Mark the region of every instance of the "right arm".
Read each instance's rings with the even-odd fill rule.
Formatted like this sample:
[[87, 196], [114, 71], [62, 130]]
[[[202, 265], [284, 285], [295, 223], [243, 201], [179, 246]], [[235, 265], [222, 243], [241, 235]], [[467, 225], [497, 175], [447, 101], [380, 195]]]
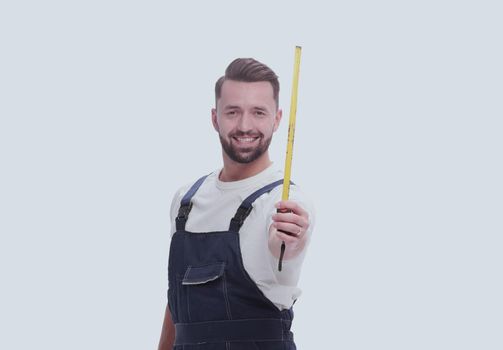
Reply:
[[170, 311], [168, 305], [166, 307], [165, 316], [163, 324], [159, 343], [158, 350], [172, 350], [175, 338], [175, 328], [172, 320]]

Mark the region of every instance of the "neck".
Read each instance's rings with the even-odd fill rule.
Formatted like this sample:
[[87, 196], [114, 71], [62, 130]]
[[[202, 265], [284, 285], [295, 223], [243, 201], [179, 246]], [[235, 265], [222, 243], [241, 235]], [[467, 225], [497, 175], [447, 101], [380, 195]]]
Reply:
[[224, 166], [219, 176], [219, 180], [224, 182], [237, 181], [245, 179], [255, 175], [261, 172], [271, 165], [272, 163], [269, 158], [268, 152], [266, 152], [260, 157], [254, 161], [250, 163], [238, 163], [229, 158], [224, 151], [223, 158], [224, 162]]

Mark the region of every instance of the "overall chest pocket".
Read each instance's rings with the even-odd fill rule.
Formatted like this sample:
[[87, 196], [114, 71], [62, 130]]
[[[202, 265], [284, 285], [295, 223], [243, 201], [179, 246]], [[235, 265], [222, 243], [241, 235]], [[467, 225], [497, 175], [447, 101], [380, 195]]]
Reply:
[[219, 262], [200, 266], [188, 266], [182, 279], [180, 289], [182, 294], [186, 296], [186, 304], [186, 308], [188, 321], [196, 322], [203, 321], [232, 319], [231, 314], [225, 272], [225, 262]]

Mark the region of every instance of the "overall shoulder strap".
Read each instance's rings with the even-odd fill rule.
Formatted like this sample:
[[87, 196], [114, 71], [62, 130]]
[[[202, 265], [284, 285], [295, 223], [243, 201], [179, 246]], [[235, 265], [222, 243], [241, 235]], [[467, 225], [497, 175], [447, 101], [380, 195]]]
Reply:
[[209, 174], [200, 178], [195, 182], [184, 196], [181, 201], [180, 207], [178, 213], [178, 215], [175, 220], [176, 224], [176, 231], [184, 231], [188, 216], [192, 208], [192, 204], [191, 199], [195, 194]]
[[[283, 184], [283, 179], [274, 182], [265, 186], [254, 192], [245, 199], [239, 207], [236, 212], [230, 223], [229, 231], [238, 232], [253, 208], [253, 202], [259, 197], [265, 193], [269, 193], [271, 191], [276, 187]], [[294, 184], [291, 180], [289, 184], [294, 185]]]

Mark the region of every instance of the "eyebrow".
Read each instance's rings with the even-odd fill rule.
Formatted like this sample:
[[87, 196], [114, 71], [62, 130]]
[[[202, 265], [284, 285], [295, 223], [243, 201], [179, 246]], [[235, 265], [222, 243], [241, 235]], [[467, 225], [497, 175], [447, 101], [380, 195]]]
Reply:
[[240, 107], [235, 105], [228, 105], [224, 107], [224, 110], [235, 109], [240, 109]]
[[[224, 107], [224, 110], [235, 109], [241, 109], [241, 107], [236, 105], [229, 105]], [[266, 111], [268, 111], [267, 107], [263, 106], [255, 106], [251, 109]]]

